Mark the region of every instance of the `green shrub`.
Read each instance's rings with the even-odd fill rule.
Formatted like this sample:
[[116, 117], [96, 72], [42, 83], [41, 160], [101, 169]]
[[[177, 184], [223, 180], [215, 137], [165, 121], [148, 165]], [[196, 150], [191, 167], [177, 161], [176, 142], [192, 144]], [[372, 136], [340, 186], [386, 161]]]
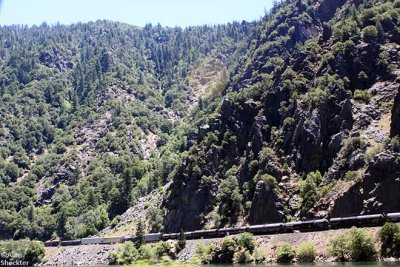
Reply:
[[367, 82], [369, 79], [368, 75], [363, 71], [361, 71], [358, 75], [358, 80], [361, 82]]
[[277, 159], [277, 157], [274, 150], [273, 149], [269, 147], [264, 145], [262, 149], [259, 154], [260, 164], [263, 163], [270, 161], [276, 161]]
[[393, 244], [394, 242], [394, 247], [396, 248], [395, 253], [397, 256], [400, 254], [400, 233], [395, 233], [394, 235], [394, 239]]
[[392, 75], [395, 68], [391, 60], [390, 53], [387, 51], [382, 51], [379, 56], [379, 59], [377, 65], [379, 70], [383, 72], [386, 75]]
[[328, 95], [328, 90], [326, 89], [319, 88], [315, 88], [310, 90], [308, 97], [308, 100], [312, 107], [316, 107], [326, 99]]
[[179, 236], [178, 242], [176, 244], [176, 253], [178, 253], [184, 249], [186, 245], [186, 240], [185, 235], [183, 229], [181, 229]]
[[400, 137], [398, 136], [391, 138], [390, 141], [390, 145], [395, 152], [400, 152]]
[[371, 94], [366, 90], [360, 90], [358, 89], [354, 91], [353, 98], [354, 99], [358, 101], [364, 102], [365, 103], [369, 103], [371, 99]]
[[382, 146], [378, 144], [373, 147], [367, 152], [365, 156], [365, 160], [368, 162], [372, 160], [380, 151], [381, 153], [382, 147]]
[[353, 227], [351, 230], [349, 240], [349, 250], [352, 261], [367, 261], [374, 260], [376, 257], [376, 251], [375, 247], [374, 242], [371, 236], [367, 234], [364, 230]]
[[304, 242], [300, 244], [297, 250], [297, 260], [300, 262], [314, 262], [316, 255], [316, 249], [314, 243]]
[[257, 248], [256, 248], [253, 253], [254, 262], [257, 264], [258, 263], [259, 263], [263, 262], [266, 258], [266, 254], [264, 250]]
[[322, 48], [320, 46], [317, 41], [313, 40], [309, 40], [304, 43], [304, 48], [309, 51], [310, 51], [315, 54], [320, 54], [322, 52]]
[[301, 182], [300, 187], [300, 195], [302, 199], [302, 212], [306, 212], [313, 208], [319, 199], [319, 195], [317, 189], [317, 185], [315, 181], [318, 176], [311, 175], [307, 175], [307, 178], [303, 181]]
[[253, 256], [248, 250], [244, 249], [243, 249], [236, 252], [235, 253], [233, 258], [233, 262], [238, 263], [249, 263], [254, 261], [254, 257]]
[[108, 258], [110, 263], [111, 264], [130, 264], [134, 262], [139, 258], [139, 254], [133, 242], [128, 241], [122, 244], [118, 247], [117, 251], [111, 252]]
[[351, 230], [349, 235], [344, 236], [340, 236], [331, 240], [330, 247], [330, 254], [335, 257], [336, 257], [341, 261], [351, 260], [354, 261], [368, 261], [376, 259], [376, 251], [375, 247], [374, 242], [371, 236], [367, 234], [364, 230], [353, 227]]
[[290, 128], [294, 125], [295, 121], [293, 118], [289, 117], [288, 117], [283, 121], [283, 125], [285, 129], [289, 129]]
[[155, 253], [158, 259], [165, 255], [169, 255], [171, 251], [171, 245], [168, 243], [164, 241], [159, 241], [155, 247]]
[[335, 55], [340, 55], [338, 54], [344, 55], [348, 55], [352, 53], [355, 45], [354, 41], [348, 40], [344, 42], [338, 42], [333, 45], [332, 46], [332, 53]]
[[344, 177], [346, 181], [353, 181], [358, 182], [362, 180], [362, 175], [360, 171], [348, 171], [347, 173], [346, 171], [345, 177]]
[[198, 258], [200, 262], [200, 263], [207, 264], [211, 263], [213, 259], [215, 253], [216, 247], [214, 243], [207, 245], [205, 243], [201, 242], [199, 242], [196, 247], [195, 254], [195, 258]]
[[337, 182], [338, 181], [334, 180], [329, 183], [321, 187], [319, 187], [318, 193], [320, 197], [323, 197], [327, 195], [328, 193], [332, 192], [332, 188], [334, 188], [337, 183]]
[[259, 165], [259, 164], [258, 160], [252, 160], [249, 164], [248, 166], [249, 172], [250, 173], [254, 174], [257, 170]]
[[308, 173], [306, 179], [311, 179], [315, 184], [319, 184], [322, 180], [322, 176], [320, 172], [320, 171], [316, 170], [318, 171]]
[[160, 232], [163, 226], [163, 211], [159, 208], [155, 207], [148, 210], [147, 216], [149, 220], [149, 223], [151, 228], [151, 232]]
[[20, 175], [21, 171], [16, 164], [12, 163], [8, 163], [4, 168], [4, 174], [7, 176], [9, 181], [14, 182], [15, 182]]
[[376, 27], [376, 26], [371, 25], [366, 27], [362, 30], [362, 37], [365, 41], [369, 42], [374, 40], [376, 39], [378, 35], [378, 31]]
[[202, 263], [213, 263], [217, 264], [226, 263], [247, 263], [255, 261], [255, 256], [257, 256], [258, 261], [259, 260], [264, 257], [258, 250], [257, 255], [252, 255], [255, 253], [256, 244], [253, 235], [249, 233], [242, 233], [237, 239], [229, 238], [224, 238], [221, 243], [217, 246], [213, 243], [207, 245], [203, 243], [199, 243], [196, 248], [195, 255], [195, 259]]
[[237, 241], [239, 246], [240, 246], [246, 250], [247, 250], [251, 253], [253, 253], [256, 246], [256, 243], [253, 234], [249, 233], [244, 233], [239, 236]]
[[356, 21], [351, 20], [347, 20], [343, 22], [341, 22], [336, 24], [333, 29], [333, 36], [343, 42], [344, 41], [349, 40], [350, 38], [358, 36], [360, 30], [358, 26]]
[[235, 252], [236, 252], [237, 244], [235, 240], [231, 238], [224, 238], [219, 248], [217, 249], [215, 257], [215, 263], [232, 263]]
[[157, 254], [156, 250], [152, 245], [148, 244], [143, 244], [145, 245], [141, 245], [138, 251], [139, 253], [139, 258], [142, 259], [155, 259], [157, 258]]
[[45, 254], [45, 249], [43, 243], [38, 241], [21, 240], [19, 241], [2, 241], [0, 244], [0, 259], [7, 261], [22, 261], [27, 263], [27, 265], [32, 266], [41, 262]]
[[277, 251], [276, 249], [277, 255], [277, 262], [282, 263], [288, 263], [292, 262], [296, 255], [296, 254], [295, 250], [291, 244], [287, 243], [282, 243], [277, 246]]
[[271, 175], [267, 174], [262, 174], [264, 175], [259, 176], [258, 181], [262, 181], [271, 188], [271, 189], [276, 188], [277, 184], [276, 178]]
[[234, 223], [243, 211], [243, 207], [242, 203], [243, 197], [239, 189], [238, 185], [238, 181], [235, 175], [228, 170], [227, 173], [227, 178], [222, 181], [219, 186], [218, 191], [217, 198], [220, 204], [219, 207], [219, 212], [222, 221]]
[[139, 247], [143, 244], [145, 243], [144, 234], [145, 236], [145, 226], [143, 221], [141, 220], [140, 219], [137, 225], [136, 233], [137, 239], [136, 243], [137, 247]]
[[397, 235], [395, 234], [400, 235], [400, 230], [398, 226], [394, 223], [385, 223], [385, 224], [380, 231], [379, 234], [380, 239], [381, 243], [381, 255], [384, 256], [393, 256], [398, 254], [400, 249], [397, 245], [395, 241], [395, 236]]
[[111, 228], [115, 228], [122, 219], [122, 216], [121, 215], [117, 215], [116, 218], [115, 216], [111, 223]]
[[329, 250], [330, 255], [337, 258], [338, 259], [342, 262], [346, 261], [348, 259], [349, 255], [348, 241], [348, 237], [346, 236], [338, 236], [330, 241], [330, 245]]
[[343, 153], [346, 157], [350, 155], [355, 151], [358, 149], [362, 149], [362, 150], [366, 148], [366, 142], [360, 137], [353, 137], [343, 141], [342, 145], [343, 145], [342, 151]]

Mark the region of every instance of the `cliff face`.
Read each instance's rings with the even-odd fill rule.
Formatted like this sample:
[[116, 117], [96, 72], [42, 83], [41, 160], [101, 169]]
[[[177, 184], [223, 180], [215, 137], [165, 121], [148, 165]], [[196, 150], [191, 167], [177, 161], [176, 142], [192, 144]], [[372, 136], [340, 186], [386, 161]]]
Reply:
[[400, 166], [398, 158], [399, 154], [385, 151], [376, 155], [372, 161], [368, 165], [364, 180], [355, 185], [337, 199], [336, 200], [332, 212], [332, 216], [341, 216], [349, 214], [370, 214], [396, 212], [400, 209], [400, 198], [398, 193], [400, 189]]
[[400, 55], [398, 20], [393, 17], [384, 23], [378, 17], [378, 12], [399, 12], [398, 2], [337, 0], [333, 1], [295, 1], [285, 3], [275, 9], [256, 30], [256, 38], [249, 41], [246, 59], [238, 65], [230, 76], [230, 81], [224, 92], [224, 98], [216, 115], [209, 120], [206, 131], [200, 131], [179, 168], [163, 205], [167, 211], [165, 226], [167, 231], [192, 230], [204, 227], [275, 222], [294, 219], [399, 211], [400, 200], [397, 193], [400, 178], [398, 146], [399, 123], [398, 70]]

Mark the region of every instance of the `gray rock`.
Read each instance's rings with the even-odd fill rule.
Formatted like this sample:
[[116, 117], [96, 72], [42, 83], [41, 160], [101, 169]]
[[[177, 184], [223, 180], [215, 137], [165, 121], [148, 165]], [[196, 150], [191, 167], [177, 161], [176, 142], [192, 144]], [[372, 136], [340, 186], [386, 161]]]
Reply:
[[282, 217], [280, 212], [277, 207], [276, 203], [277, 201], [277, 197], [274, 191], [267, 185], [263, 181], [259, 181], [256, 186], [256, 190], [253, 198], [249, 218], [249, 224], [259, 224], [266, 223], [281, 222], [283, 218]]

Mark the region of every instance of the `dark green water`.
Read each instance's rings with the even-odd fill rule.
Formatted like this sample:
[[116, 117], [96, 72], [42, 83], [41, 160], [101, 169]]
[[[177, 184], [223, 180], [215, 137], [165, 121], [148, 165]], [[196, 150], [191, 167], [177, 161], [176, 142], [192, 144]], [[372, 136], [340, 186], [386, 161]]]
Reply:
[[[191, 267], [269, 267], [267, 266], [276, 267], [400, 267], [400, 262], [393, 263], [371, 262], [361, 262], [357, 263], [315, 263], [309, 264], [311, 263], [305, 264], [256, 264], [258, 265], [252, 264], [225, 264], [213, 265], [215, 264], [207, 265], [190, 265], [180, 264], [176, 265], [172, 264], [140, 264], [132, 265], [132, 267], [138, 266], [143, 267], [152, 266], [156, 266], [175, 267], [173, 266], [182, 267], [186, 267], [184, 266]], [[105, 267], [119, 267], [117, 266], [102, 266]]]
[[236, 264], [214, 265], [203, 265], [206, 267], [229, 267], [233, 266], [238, 267], [257, 267], [261, 266], [286, 267], [320, 267], [318, 266], [325, 267], [376, 267], [400, 267], [400, 262], [392, 263], [370, 262], [362, 262], [358, 263], [324, 263], [302, 264], [262, 264], [258, 265], [250, 264]]

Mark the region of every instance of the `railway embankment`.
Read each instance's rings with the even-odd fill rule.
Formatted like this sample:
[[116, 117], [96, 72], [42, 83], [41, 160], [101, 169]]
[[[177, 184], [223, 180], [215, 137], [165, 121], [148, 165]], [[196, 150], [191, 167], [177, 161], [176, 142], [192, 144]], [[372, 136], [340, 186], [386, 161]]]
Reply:
[[[303, 242], [310, 242], [316, 245], [317, 253], [316, 262], [333, 262], [334, 258], [329, 256], [329, 245], [331, 240], [339, 236], [346, 236], [350, 231], [350, 229], [338, 229], [334, 230], [331, 230], [315, 232], [301, 232], [255, 236], [257, 247], [266, 254], [266, 262], [276, 263], [276, 246], [281, 243], [286, 242], [296, 247]], [[178, 255], [178, 261], [189, 261], [195, 254], [197, 245], [201, 242], [207, 244], [211, 242], [219, 242], [223, 239], [202, 239], [198, 240], [188, 240], [186, 246]], [[378, 233], [381, 227], [370, 227], [364, 228], [375, 240], [375, 244], [379, 243]]]
[[108, 257], [111, 252], [117, 249], [118, 245], [82, 245], [78, 246], [52, 247], [46, 247], [46, 253], [45, 258], [46, 262], [42, 265], [47, 266], [104, 266], [109, 264]]
[[[336, 237], [345, 235], [349, 233], [350, 229], [339, 229], [333, 230], [314, 232], [300, 232], [280, 234], [255, 236], [257, 245], [266, 255], [266, 262], [276, 262], [276, 245], [283, 242], [287, 242], [297, 247], [301, 242], [309, 242], [314, 243], [317, 249], [317, 256], [316, 261], [321, 262], [330, 262], [335, 260], [329, 256], [329, 245], [331, 240]], [[81, 266], [108, 265], [108, 255], [113, 251], [117, 249], [118, 245], [79, 245], [81, 246], [49, 247], [46, 248], [46, 266]], [[197, 245], [202, 242], [207, 244], [211, 242], [219, 243], [223, 238], [217, 238], [213, 239], [207, 239], [187, 240], [186, 246], [177, 256], [177, 260], [187, 262], [195, 255]], [[377, 247], [379, 242], [378, 234], [380, 227], [368, 227], [363, 229], [367, 231], [375, 240]]]

